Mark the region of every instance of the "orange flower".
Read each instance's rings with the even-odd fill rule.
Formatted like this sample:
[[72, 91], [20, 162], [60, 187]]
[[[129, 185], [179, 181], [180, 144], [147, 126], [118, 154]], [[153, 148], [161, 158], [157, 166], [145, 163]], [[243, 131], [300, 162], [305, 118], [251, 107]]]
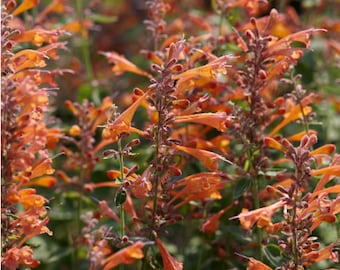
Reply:
[[301, 112], [300, 105], [298, 104], [296, 105], [294, 105], [288, 112], [284, 114], [284, 118], [283, 121], [278, 124], [269, 134], [269, 136], [273, 136], [275, 134], [281, 129], [289, 123], [301, 118], [302, 116], [304, 113], [304, 115], [308, 115], [312, 110], [313, 109], [309, 106], [305, 106], [303, 109], [303, 113]]
[[113, 121], [112, 122], [108, 122], [102, 133], [103, 138], [110, 141], [111, 143], [117, 141], [120, 134], [124, 132], [135, 132], [139, 134], [144, 135], [145, 134], [141, 131], [137, 129], [132, 127], [131, 124], [132, 119], [137, 109], [146, 98], [148, 95], [148, 91], [141, 96], [128, 108]]
[[136, 65], [126, 59], [123, 55], [119, 55], [118, 53], [114, 52], [100, 52], [100, 53], [108, 58], [109, 62], [110, 63], [114, 64], [112, 71], [113, 71], [115, 75], [120, 75], [124, 73], [125, 72], [130, 72], [150, 78], [152, 78], [152, 76], [146, 72], [137, 67]]
[[57, 42], [50, 44], [39, 48], [39, 49], [36, 50], [39, 52], [44, 53], [46, 57], [54, 60], [58, 60], [59, 58], [59, 57], [58, 53], [57, 53], [59, 49], [63, 49], [66, 50], [66, 46], [67, 42]]
[[13, 11], [12, 15], [15, 16], [16, 16], [25, 11], [32, 8], [38, 4], [39, 2], [39, 0], [25, 0]]
[[183, 263], [180, 262], [176, 260], [172, 257], [166, 249], [161, 241], [155, 232], [153, 232], [156, 242], [163, 260], [163, 269], [166, 270], [182, 270], [183, 268]]
[[120, 250], [107, 258], [102, 263], [104, 266], [103, 270], [109, 270], [121, 264], [132, 264], [134, 259], [142, 259], [144, 256], [142, 249], [144, 247], [144, 243], [140, 241], [138, 241], [133, 244]]
[[193, 156], [202, 162], [204, 166], [208, 169], [212, 171], [214, 171], [218, 170], [218, 161], [221, 160], [231, 164], [231, 162], [220, 155], [213, 152], [208, 151], [200, 149], [191, 148], [177, 145], [174, 145], [176, 149], [186, 153]]
[[41, 11], [35, 21], [38, 24], [45, 20], [46, 16], [51, 13], [65, 13], [67, 10], [67, 8], [65, 4], [66, 0], [53, 0], [45, 9]]
[[101, 202], [100, 200], [98, 207], [99, 205], [100, 214], [103, 216], [108, 217], [114, 220], [118, 223], [120, 223], [120, 219], [116, 214], [109, 206], [107, 202], [108, 201], [103, 200]]
[[66, 32], [59, 30], [55, 30], [35, 29], [31, 29], [33, 30], [28, 30], [23, 32], [19, 35], [14, 38], [15, 41], [19, 43], [26, 42], [31, 42], [35, 45], [39, 47], [45, 43], [52, 43], [57, 42], [59, 37]]
[[177, 181], [174, 185], [174, 189], [185, 187], [180, 190], [172, 192], [174, 196], [169, 202], [170, 205], [176, 200], [180, 198], [184, 199], [181, 202], [174, 206], [175, 209], [189, 202], [194, 200], [215, 199], [221, 199], [221, 194], [217, 191], [224, 188], [226, 182], [229, 178], [226, 174], [218, 172], [203, 172], [201, 173], [193, 174]]
[[[302, 137], [303, 137], [308, 134], [306, 131], [302, 131], [302, 132], [297, 133], [288, 137], [287, 136], [287, 140], [292, 141], [301, 141]], [[314, 130], [309, 130], [308, 135], [310, 135], [308, 136], [315, 134], [313, 135], [317, 135], [317, 132]]]
[[268, 2], [267, 1], [251, 0], [233, 0], [231, 1], [226, 1], [226, 8], [231, 9], [229, 8], [241, 7], [246, 9], [249, 14], [249, 15], [254, 16], [260, 15], [258, 14], [262, 11], [263, 11], [267, 10], [268, 6]]
[[[265, 226], [270, 225], [269, 221], [272, 216], [277, 210], [286, 204], [287, 203], [281, 200], [269, 206], [268, 206], [260, 208], [250, 211], [247, 209], [243, 208], [241, 214], [231, 218], [229, 219], [236, 219], [236, 218], [240, 219], [241, 224], [244, 229], [248, 230], [252, 228], [256, 222], [261, 221], [260, 225], [265, 225]], [[266, 220], [267, 220], [267, 224], [262, 223]]]
[[22, 81], [23, 79], [28, 77], [38, 85], [45, 84], [45, 83], [50, 85], [54, 87], [57, 87], [57, 83], [55, 81], [55, 76], [58, 75], [62, 75], [65, 73], [69, 73], [73, 74], [74, 73], [72, 70], [64, 69], [57, 69], [52, 71], [44, 70], [39, 70], [35, 69], [33, 70], [24, 70], [18, 73], [9, 76], [10, 81], [11, 80], [15, 80]]
[[235, 205], [233, 204], [231, 204], [225, 208], [221, 210], [217, 213], [208, 218], [201, 227], [201, 230], [206, 233], [210, 234], [215, 233], [219, 225], [219, 221], [222, 215], [223, 215], [228, 211]]
[[321, 174], [328, 175], [340, 176], [340, 165], [333, 165], [335, 166], [331, 166], [319, 169], [313, 170], [311, 171], [311, 175], [313, 176]]
[[324, 154], [328, 155], [334, 152], [336, 148], [336, 146], [332, 144], [328, 144], [324, 145], [310, 152], [312, 153], [309, 153], [313, 156], [320, 155], [324, 155]]
[[176, 91], [180, 92], [189, 90], [198, 82], [202, 80], [216, 80], [217, 74], [225, 74], [227, 66], [226, 62], [229, 57], [227, 56], [224, 56], [217, 58], [205, 65], [198, 67], [190, 69], [182, 73], [174, 75], [172, 78], [174, 80], [178, 80], [176, 86]]
[[34, 259], [33, 256], [33, 252], [30, 246], [25, 246], [20, 248], [18, 247], [14, 247], [7, 251], [2, 258], [1, 263], [1, 265], [7, 269], [12, 270], [18, 269], [19, 265], [24, 265], [28, 267], [36, 268], [39, 264], [39, 261]]
[[56, 182], [56, 178], [52, 176], [44, 176], [37, 178], [28, 182], [27, 184], [30, 186], [36, 186], [47, 187], [51, 187], [55, 186]]
[[228, 129], [227, 128], [226, 124], [228, 120], [230, 120], [227, 116], [225, 112], [217, 112], [215, 113], [203, 113], [187, 115], [177, 116], [175, 118], [175, 123], [191, 122], [196, 123], [207, 125], [213, 127], [222, 132], [226, 131]]
[[268, 48], [266, 52], [266, 56], [268, 57], [270, 56], [281, 55], [287, 50], [291, 49], [291, 44], [294, 42], [298, 42], [303, 43], [306, 47], [307, 49], [310, 45], [310, 35], [316, 32], [321, 31], [327, 31], [323, 29], [317, 29], [311, 28], [305, 30], [293, 33], [279, 40], [273, 41], [271, 43]]
[[285, 147], [280, 143], [276, 140], [268, 136], [267, 135], [264, 139], [264, 144], [268, 147], [270, 147], [278, 150], [284, 153], [288, 152], [287, 151]]
[[29, 212], [26, 212], [23, 218], [19, 219], [18, 225], [22, 226], [22, 231], [25, 235], [23, 239], [18, 243], [17, 247], [21, 247], [24, 243], [33, 237], [42, 234], [46, 233], [51, 236], [53, 234], [46, 226], [46, 224], [50, 221], [47, 217], [42, 220], [34, 216], [29, 215]]
[[306, 254], [304, 254], [302, 255], [305, 262], [304, 265], [307, 266], [311, 265], [314, 263], [328, 259], [332, 260], [335, 262], [339, 262], [338, 253], [335, 251], [333, 251], [335, 246], [339, 244], [338, 242], [335, 242], [325, 247], [320, 250], [316, 251], [312, 251]]
[[152, 183], [150, 182], [151, 176], [151, 172], [152, 166], [150, 165], [143, 173], [141, 176], [137, 176], [135, 179], [128, 188], [136, 198], [144, 198], [149, 196], [149, 192], [151, 191], [152, 187]]
[[17, 201], [18, 202], [22, 204], [25, 210], [26, 210], [33, 207], [42, 207], [45, 203], [47, 200], [47, 199], [40, 195], [36, 194], [36, 190], [32, 188], [26, 188], [28, 189], [23, 189], [18, 192], [18, 196]]
[[9, 66], [16, 72], [20, 71], [27, 68], [40, 67], [45, 67], [46, 65], [44, 58], [48, 58], [47, 57], [44, 53], [34, 50], [29, 49], [25, 49], [20, 51], [13, 56], [10, 60]]
[[273, 268], [271, 268], [265, 264], [260, 261], [257, 260], [253, 258], [249, 258], [249, 261], [247, 266], [247, 270], [270, 270]]

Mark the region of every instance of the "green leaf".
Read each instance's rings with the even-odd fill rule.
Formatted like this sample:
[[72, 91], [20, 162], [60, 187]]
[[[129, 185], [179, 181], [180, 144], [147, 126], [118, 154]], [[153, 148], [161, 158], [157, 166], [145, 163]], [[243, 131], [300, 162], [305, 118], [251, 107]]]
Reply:
[[99, 14], [93, 13], [95, 14], [91, 14], [90, 17], [91, 20], [96, 23], [106, 24], [107, 23], [112, 23], [117, 21], [117, 16], [109, 16], [101, 14]]
[[270, 244], [263, 248], [263, 253], [268, 261], [269, 261], [272, 266], [275, 267], [279, 266], [281, 264], [282, 258], [280, 252], [280, 250], [278, 246], [274, 244]]
[[251, 182], [249, 179], [240, 179], [236, 184], [233, 193], [233, 198], [235, 199], [240, 197], [243, 193], [249, 189]]
[[115, 199], [115, 205], [117, 206], [121, 206], [126, 200], [127, 196], [126, 191], [122, 189], [123, 190], [120, 190], [118, 191], [116, 196]]

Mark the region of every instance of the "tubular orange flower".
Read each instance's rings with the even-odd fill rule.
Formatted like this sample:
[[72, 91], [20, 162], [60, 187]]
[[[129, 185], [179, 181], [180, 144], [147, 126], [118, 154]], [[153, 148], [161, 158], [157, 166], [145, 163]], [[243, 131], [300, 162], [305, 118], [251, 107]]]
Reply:
[[55, 30], [35, 29], [31, 29], [33, 30], [28, 30], [23, 32], [15, 38], [15, 41], [20, 43], [21, 42], [31, 42], [35, 45], [39, 47], [45, 43], [52, 43], [57, 42], [59, 37], [66, 32], [59, 30]]
[[25, 0], [13, 11], [12, 15], [15, 16], [16, 16], [23, 12], [32, 8], [38, 4], [39, 2], [39, 0]]
[[105, 259], [102, 264], [104, 265], [103, 270], [108, 270], [113, 268], [121, 264], [132, 264], [135, 258], [136, 259], [142, 259], [144, 256], [142, 249], [144, 247], [144, 243], [140, 241], [138, 241], [133, 244], [120, 250], [112, 255]]
[[176, 86], [176, 91], [180, 92], [188, 90], [192, 87], [198, 82], [202, 80], [215, 80], [217, 75], [217, 74], [221, 73], [225, 75], [227, 66], [226, 62], [229, 57], [227, 56], [223, 56], [216, 59], [205, 65], [187, 70], [187, 71], [172, 76], [173, 80], [178, 80]]
[[266, 136], [264, 139], [264, 144], [269, 147], [276, 149], [284, 153], [288, 152], [287, 151], [285, 147], [280, 143], [276, 140], [270, 137]]
[[23, 79], [28, 77], [38, 85], [45, 84], [45, 83], [50, 85], [54, 87], [57, 87], [57, 83], [55, 81], [55, 76], [57, 75], [61, 75], [65, 73], [75, 73], [71, 70], [67, 69], [57, 69], [52, 71], [32, 69], [30, 70], [24, 70], [18, 73], [9, 76], [9, 79], [12, 80], [22, 81]]
[[16, 72], [20, 71], [27, 68], [40, 67], [45, 67], [46, 63], [44, 59], [49, 58], [43, 53], [35, 50], [27, 49], [26, 50], [22, 50], [15, 54], [10, 60], [9, 66]]
[[302, 116], [303, 115], [308, 115], [312, 110], [313, 109], [309, 106], [305, 106], [303, 109], [303, 114], [302, 113], [299, 104], [297, 104], [286, 113], [284, 114], [284, 118], [282, 122], [277, 125], [269, 134], [269, 136], [273, 136], [275, 134], [281, 129], [291, 122], [301, 118]]
[[175, 209], [189, 202], [194, 200], [215, 199], [220, 199], [222, 195], [217, 191], [224, 188], [226, 181], [230, 179], [228, 177], [226, 174], [218, 172], [204, 172], [191, 175], [179, 180], [175, 183], [173, 188], [176, 189], [184, 186], [181, 190], [172, 192], [174, 196], [169, 202], [170, 205], [176, 200], [180, 198], [184, 199], [181, 202], [174, 206]]
[[13, 270], [18, 269], [19, 265], [24, 265], [30, 267], [35, 268], [39, 265], [39, 261], [34, 259], [33, 256], [33, 252], [30, 246], [25, 246], [20, 248], [18, 247], [14, 247], [7, 251], [2, 258], [2, 266], [6, 267], [6, 269]]
[[271, 268], [265, 264], [260, 261], [257, 260], [253, 258], [249, 258], [248, 267], [247, 265], [247, 270], [272, 270], [272, 268]]
[[56, 178], [52, 176], [44, 176], [34, 179], [27, 183], [30, 186], [36, 186], [47, 187], [51, 187], [55, 186], [56, 182]]
[[126, 132], [135, 132], [139, 134], [144, 135], [145, 134], [141, 131], [137, 129], [132, 127], [131, 124], [132, 119], [137, 109], [146, 98], [148, 95], [148, 91], [141, 96], [128, 108], [113, 121], [112, 122], [108, 122], [106, 126], [103, 131], [102, 135], [104, 139], [108, 139], [112, 142], [118, 141], [118, 137], [121, 133]]
[[41, 11], [35, 21], [36, 21], [37, 24], [40, 23], [45, 20], [46, 16], [51, 13], [64, 13], [67, 9], [66, 5], [65, 4], [66, 0], [53, 0], [45, 9]]
[[50, 221], [47, 217], [42, 220], [38, 219], [33, 216], [26, 215], [26, 220], [21, 220], [21, 224], [24, 234], [25, 232], [25, 237], [18, 243], [17, 247], [21, 247], [25, 242], [35, 236], [46, 233], [51, 236], [53, 234], [46, 226], [46, 224]]
[[335, 246], [339, 244], [338, 242], [335, 242], [325, 247], [320, 250], [316, 251], [312, 251], [306, 254], [304, 254], [302, 255], [304, 259], [305, 263], [304, 264], [305, 266], [309, 266], [310, 265], [317, 262], [328, 259], [332, 260], [335, 262], [339, 262], [338, 253], [335, 251], [333, 251]]
[[[307, 133], [306, 131], [302, 131], [302, 132], [297, 133], [288, 137], [287, 136], [287, 140], [292, 141], [301, 141], [302, 137], [303, 137], [308, 134]], [[313, 134], [317, 135], [317, 132], [314, 130], [309, 130], [308, 135], [312, 135]]]
[[313, 170], [311, 171], [311, 175], [313, 176], [321, 174], [328, 175], [340, 176], [340, 165], [333, 165], [335, 166], [331, 166], [319, 169]]
[[214, 113], [203, 113], [187, 115], [176, 116], [174, 122], [177, 123], [189, 122], [202, 124], [207, 125], [213, 127], [222, 132], [226, 131], [228, 129], [227, 128], [226, 124], [228, 120], [230, 120], [225, 112], [218, 112]]
[[119, 55], [118, 53], [114, 52], [100, 52], [100, 54], [104, 55], [108, 59], [110, 63], [114, 64], [112, 71], [113, 71], [115, 75], [120, 75], [124, 73], [125, 72], [130, 72], [150, 78], [152, 78], [152, 76], [146, 72], [137, 67], [136, 65], [126, 59], [123, 55]]
[[231, 162], [220, 155], [213, 152], [208, 151], [200, 149], [191, 148], [177, 145], [174, 145], [176, 149], [186, 153], [193, 156], [202, 162], [204, 166], [208, 169], [212, 171], [216, 171], [218, 168], [218, 161], [221, 160], [230, 164], [231, 164]]
[[68, 23], [64, 25], [59, 28], [60, 30], [64, 30], [68, 32], [70, 32], [77, 33], [82, 35], [86, 38], [88, 35], [88, 30], [92, 25], [93, 24], [91, 20], [85, 20], [87, 19], [80, 21], [74, 21], [70, 23]]
[[327, 144], [325, 145], [324, 145], [310, 152], [311, 155], [313, 156], [325, 154], [327, 155], [333, 153], [335, 151], [336, 147], [334, 144]]
[[102, 135], [104, 139], [108, 139], [112, 142], [118, 141], [118, 137], [121, 133], [126, 132], [135, 132], [139, 134], [144, 135], [145, 134], [141, 131], [137, 129], [132, 127], [131, 124], [132, 119], [137, 109], [146, 98], [148, 95], [148, 91], [141, 96], [128, 108], [113, 121], [107, 123], [107, 124], [103, 131]]
[[116, 214], [108, 205], [107, 201], [103, 200], [101, 202], [100, 200], [98, 207], [99, 205], [100, 214], [103, 216], [108, 217], [114, 220], [119, 224], [120, 223], [120, 219]]
[[163, 269], [166, 270], [182, 270], [183, 268], [183, 263], [180, 262], [176, 260], [172, 257], [166, 249], [161, 241], [155, 232], [153, 232], [156, 242], [163, 260]]
[[298, 42], [303, 43], [306, 47], [307, 49], [310, 45], [310, 35], [316, 32], [323, 31], [327, 31], [324, 29], [319, 29], [312, 28], [294, 33], [291, 34], [279, 40], [275, 41], [272, 42], [266, 52], [269, 56], [278, 55], [278, 53], [281, 53], [287, 50], [291, 49], [291, 44], [294, 42]]
[[230, 218], [231, 219], [236, 219], [236, 218], [240, 219], [241, 224], [243, 228], [247, 230], [251, 229], [254, 225], [254, 224], [260, 220], [266, 219], [270, 219], [275, 212], [286, 204], [287, 203], [281, 200], [269, 206], [268, 206], [260, 208], [250, 211], [249, 210], [244, 208], [240, 214], [234, 217]]
[[215, 233], [219, 225], [219, 221], [222, 215], [223, 215], [228, 211], [235, 205], [232, 203], [225, 208], [221, 210], [217, 213], [208, 218], [201, 227], [201, 230], [206, 233], [210, 234]]
[[57, 60], [59, 59], [59, 56], [57, 52], [59, 49], [63, 49], [66, 50], [66, 42], [57, 42], [50, 44], [39, 48], [39, 49], [36, 50], [39, 52], [44, 53], [46, 57], [50, 59]]
[[150, 165], [143, 173], [141, 176], [137, 176], [135, 179], [128, 188], [128, 190], [131, 190], [132, 194], [137, 198], [144, 198], [149, 196], [149, 192], [152, 190], [152, 183], [150, 182], [151, 176], [151, 172], [152, 166]]

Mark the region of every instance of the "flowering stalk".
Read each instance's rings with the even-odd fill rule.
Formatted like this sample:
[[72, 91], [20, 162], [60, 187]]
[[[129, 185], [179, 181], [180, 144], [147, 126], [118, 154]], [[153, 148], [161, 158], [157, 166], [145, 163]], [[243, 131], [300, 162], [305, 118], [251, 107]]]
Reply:
[[[15, 19], [21, 20], [14, 17], [35, 6], [36, 2], [29, 4], [24, 2], [17, 7], [14, 1], [2, 1], [1, 8], [1, 67], [2, 73], [1, 86], [1, 160], [2, 176], [1, 180], [2, 250], [1, 264], [3, 268], [14, 270], [22, 266], [36, 268], [40, 262], [33, 257], [33, 248], [25, 243], [35, 236], [46, 233], [52, 235], [51, 231], [46, 226], [49, 221], [45, 204], [49, 201], [33, 188], [37, 185], [47, 188], [54, 186], [56, 179], [52, 176], [47, 176], [54, 173], [52, 166], [52, 160], [48, 155], [48, 150], [53, 148], [59, 139], [59, 129], [50, 129], [46, 126], [45, 119], [49, 104], [48, 95], [49, 89], [41, 86], [45, 82], [33, 75], [44, 73], [41, 69], [47, 65], [46, 60], [49, 56], [49, 52], [40, 49], [21, 49], [19, 45], [23, 42], [36, 43], [30, 36], [29, 31], [16, 29]], [[48, 32], [44, 35], [37, 34], [37, 39], [42, 40], [36, 46], [41, 47], [44, 42], [55, 42], [49, 39], [53, 33], [57, 39], [62, 33]], [[55, 83], [51, 72], [46, 71], [45, 73], [50, 80], [50, 85]], [[26, 35], [27, 40], [22, 41], [21, 37]]]

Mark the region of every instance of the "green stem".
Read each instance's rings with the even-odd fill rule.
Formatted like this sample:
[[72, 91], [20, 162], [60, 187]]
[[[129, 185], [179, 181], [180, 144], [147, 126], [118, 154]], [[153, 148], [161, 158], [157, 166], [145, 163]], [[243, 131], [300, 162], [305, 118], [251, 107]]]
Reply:
[[[86, 73], [87, 83], [91, 85], [95, 78], [94, 79], [94, 74], [91, 62], [90, 51], [90, 47], [88, 39], [86, 35], [86, 30], [84, 27], [84, 23], [83, 4], [83, 0], [76, 0], [76, 8], [78, 19], [80, 23], [81, 43], [81, 48], [82, 56], [84, 63], [85, 71]], [[100, 104], [99, 90], [97, 84], [93, 85], [92, 97], [95, 104]]]
[[[253, 188], [253, 196], [255, 209], [259, 209], [260, 208], [259, 191], [259, 178], [257, 175], [253, 181], [252, 190]], [[262, 259], [262, 232], [261, 228], [256, 227], [256, 233], [257, 237], [256, 237], [258, 249], [258, 257], [261, 261]]]
[[[254, 170], [254, 166], [253, 161], [255, 153], [250, 148], [248, 152], [248, 156], [249, 166], [248, 171], [252, 176], [253, 174], [252, 187], [253, 199], [254, 203], [254, 207], [255, 209], [259, 209], [260, 208], [259, 189], [259, 182], [260, 180], [258, 172]], [[256, 240], [258, 248], [257, 253], [258, 251], [257, 255], [260, 260], [262, 260], [263, 255], [262, 250], [262, 239], [263, 237], [261, 228], [256, 227]]]
[[[124, 180], [124, 158], [122, 149], [121, 138], [120, 138], [117, 143], [118, 144], [119, 158], [120, 176], [121, 181], [123, 184]], [[125, 216], [123, 204], [122, 204], [118, 207], [120, 207], [120, 219], [121, 223], [120, 230], [121, 237], [123, 237], [125, 234]]]
[[296, 195], [297, 190], [293, 193], [295, 193], [294, 200], [295, 201], [292, 214], [292, 235], [293, 239], [292, 244], [293, 257], [294, 263], [294, 269], [296, 270], [298, 269], [299, 259], [298, 248], [297, 235], [296, 220], [297, 202], [297, 193]]

